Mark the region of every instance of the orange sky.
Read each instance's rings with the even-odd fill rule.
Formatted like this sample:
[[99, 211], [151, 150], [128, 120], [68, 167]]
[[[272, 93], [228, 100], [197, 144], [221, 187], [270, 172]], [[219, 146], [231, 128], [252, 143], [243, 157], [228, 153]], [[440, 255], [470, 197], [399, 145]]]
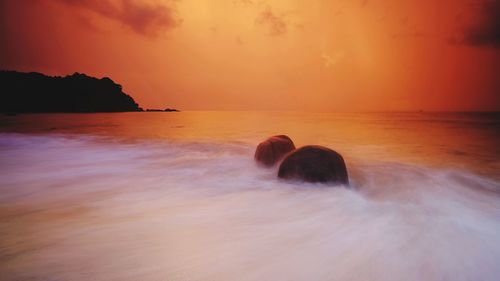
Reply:
[[439, 110], [500, 110], [500, 0], [413, 0], [409, 1], [391, 0], [261, 0], [55, 0], [51, 1], [35, 0], [14, 1], [0, 0], [0, 69], [41, 72], [52, 75], [63, 75], [80, 72], [99, 77], [108, 76], [120, 84], [144, 108], [174, 107], [186, 110], [295, 110], [318, 111]]

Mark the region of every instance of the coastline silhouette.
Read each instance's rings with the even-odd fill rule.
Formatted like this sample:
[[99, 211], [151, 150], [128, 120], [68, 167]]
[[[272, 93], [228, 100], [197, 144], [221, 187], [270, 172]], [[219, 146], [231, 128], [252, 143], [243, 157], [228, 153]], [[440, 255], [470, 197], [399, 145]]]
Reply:
[[0, 104], [0, 112], [11, 113], [24, 113], [75, 112], [79, 113], [92, 112], [130, 112], [143, 111], [132, 97], [122, 91], [122, 86], [107, 77], [100, 79], [76, 72], [74, 74], [62, 77], [58, 76], [49, 76], [35, 72], [26, 73], [14, 71], [0, 71], [0, 82], [3, 88], [0, 96], [2, 100]]

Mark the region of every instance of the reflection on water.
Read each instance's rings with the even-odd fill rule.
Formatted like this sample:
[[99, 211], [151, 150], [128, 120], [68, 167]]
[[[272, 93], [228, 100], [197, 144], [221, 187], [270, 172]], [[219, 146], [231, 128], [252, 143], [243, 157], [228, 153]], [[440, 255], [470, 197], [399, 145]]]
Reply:
[[238, 142], [254, 145], [269, 136], [275, 134], [288, 134], [298, 145], [315, 144], [330, 146], [346, 155], [351, 161], [372, 159], [390, 161], [401, 161], [467, 169], [477, 172], [496, 176], [500, 167], [500, 113], [320, 113], [268, 112], [182, 112], [176, 113], [145, 112], [141, 113], [67, 114], [36, 114], [12, 116], [0, 116], [0, 132], [9, 132], [47, 134], [53, 133], [98, 135], [131, 139], [150, 139], [191, 140], [207, 142]]
[[[185, 112], [177, 114], [153, 113], [71, 115], [24, 115], [0, 118], [0, 182], [0, 280], [497, 280], [500, 276], [500, 185], [498, 170], [499, 117], [492, 115], [434, 114], [318, 114], [231, 112]], [[277, 180], [274, 169], [262, 169], [253, 164], [253, 149], [259, 140], [276, 133], [288, 133], [299, 146], [311, 143], [327, 145], [341, 152], [348, 163], [353, 188], [329, 188], [319, 185], [288, 183]]]

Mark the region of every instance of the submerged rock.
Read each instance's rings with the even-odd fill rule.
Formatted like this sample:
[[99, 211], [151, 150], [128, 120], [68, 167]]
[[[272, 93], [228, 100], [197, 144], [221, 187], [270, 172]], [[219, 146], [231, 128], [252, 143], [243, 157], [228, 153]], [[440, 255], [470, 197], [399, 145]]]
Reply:
[[294, 150], [295, 146], [292, 140], [288, 136], [284, 135], [276, 135], [278, 136], [273, 136], [262, 142], [257, 146], [254, 157], [257, 162], [265, 166], [272, 166], [282, 159], [286, 154]]
[[315, 182], [328, 183], [326, 182], [345, 184], [349, 183], [346, 166], [344, 160], [340, 154], [328, 148], [314, 145], [302, 147], [287, 155], [280, 165], [278, 173], [279, 178], [295, 180], [302, 180], [308, 182]]

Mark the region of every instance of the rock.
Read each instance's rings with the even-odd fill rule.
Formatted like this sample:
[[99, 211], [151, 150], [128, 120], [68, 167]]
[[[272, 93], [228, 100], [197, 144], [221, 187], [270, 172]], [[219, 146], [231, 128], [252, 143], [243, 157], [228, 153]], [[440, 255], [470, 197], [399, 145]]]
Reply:
[[284, 135], [279, 135], [277, 136], [273, 136], [262, 142], [257, 146], [254, 157], [258, 163], [268, 167], [272, 166], [282, 159], [286, 154], [294, 150], [295, 146], [292, 140], [288, 136]]
[[180, 110], [173, 108], [167, 108], [163, 110], [166, 112], [180, 112]]
[[328, 148], [314, 145], [302, 147], [287, 155], [280, 165], [278, 173], [279, 178], [295, 180], [302, 180], [308, 182], [315, 182], [328, 183], [326, 182], [345, 184], [349, 183], [345, 162], [340, 154]]

